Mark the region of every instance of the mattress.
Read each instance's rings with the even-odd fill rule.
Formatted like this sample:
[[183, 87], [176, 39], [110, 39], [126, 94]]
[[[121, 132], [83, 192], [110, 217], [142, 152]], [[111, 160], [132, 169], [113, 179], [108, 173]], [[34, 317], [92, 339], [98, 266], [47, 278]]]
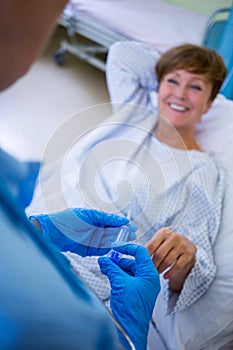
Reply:
[[190, 42], [198, 44], [202, 42], [208, 18], [200, 13], [185, 9], [179, 6], [173, 5], [160, 0], [97, 0], [71, 0], [67, 8], [74, 16], [82, 22], [87, 17], [89, 23], [93, 21], [94, 25], [105, 27], [106, 31], [109, 30], [128, 38], [149, 43], [162, 52], [173, 46], [186, 42]]

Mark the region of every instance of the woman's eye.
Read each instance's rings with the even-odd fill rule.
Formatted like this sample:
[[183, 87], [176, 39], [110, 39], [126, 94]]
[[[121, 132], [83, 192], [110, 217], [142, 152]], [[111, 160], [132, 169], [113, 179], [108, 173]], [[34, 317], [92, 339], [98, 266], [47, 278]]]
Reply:
[[167, 81], [172, 84], [178, 84], [178, 83], [175, 79], [169, 78]]
[[191, 89], [199, 91], [203, 91], [202, 90], [201, 86], [197, 85], [191, 85]]

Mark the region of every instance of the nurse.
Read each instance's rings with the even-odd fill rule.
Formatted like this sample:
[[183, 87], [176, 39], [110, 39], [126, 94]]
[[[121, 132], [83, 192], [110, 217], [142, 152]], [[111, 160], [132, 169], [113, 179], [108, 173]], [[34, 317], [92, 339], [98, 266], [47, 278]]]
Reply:
[[[0, 225], [1, 229], [0, 242], [0, 269], [1, 277], [0, 300], [0, 349], [7, 349], [107, 349], [121, 349], [122, 345], [126, 348], [146, 349], [149, 323], [153, 308], [160, 289], [158, 274], [146, 249], [137, 245], [129, 244], [116, 248], [120, 252], [134, 257], [134, 259], [126, 259], [117, 265], [108, 258], [102, 257], [99, 262], [102, 272], [108, 276], [112, 287], [111, 298], [111, 305], [114, 317], [114, 321], [97, 298], [72, 271], [67, 259], [56, 250], [31, 223], [26, 217], [24, 209], [30, 202], [39, 167], [39, 163], [19, 162], [4, 151], [0, 149]], [[0, 91], [4, 90], [27, 72], [31, 64], [38, 55], [46, 42], [66, 1], [62, 0], [40, 1], [24, 0], [0, 1], [0, 44], [1, 48], [0, 69]], [[83, 229], [88, 226], [87, 236], [92, 233], [90, 226], [101, 226], [103, 234], [100, 240], [107, 235], [109, 226], [116, 228], [128, 223], [127, 219], [95, 211], [77, 210], [75, 214]], [[81, 251], [88, 254], [88, 247]], [[117, 325], [119, 333], [117, 333], [115, 325]]]

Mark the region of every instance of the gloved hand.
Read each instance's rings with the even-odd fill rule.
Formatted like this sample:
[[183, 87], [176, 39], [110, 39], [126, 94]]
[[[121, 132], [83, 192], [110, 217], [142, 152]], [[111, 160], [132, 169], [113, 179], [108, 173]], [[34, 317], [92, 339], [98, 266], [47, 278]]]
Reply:
[[128, 218], [95, 210], [79, 208], [71, 208], [64, 211], [47, 215], [43, 215], [30, 216], [30, 220], [38, 220], [44, 237], [51, 240], [61, 251], [69, 251], [74, 252], [82, 256], [93, 255], [102, 255], [107, 253], [111, 247], [119, 232], [119, 227], [126, 225], [129, 229], [129, 235], [128, 240], [132, 240], [136, 238], [136, 226], [129, 222]]
[[[100, 266], [101, 272], [109, 278], [111, 286], [111, 293], [110, 304], [113, 314], [124, 329], [134, 344], [137, 350], [145, 350], [147, 346], [147, 339], [150, 321], [157, 296], [160, 290], [160, 282], [158, 273], [145, 247], [134, 244], [125, 245], [114, 247], [115, 250], [128, 255], [134, 256], [136, 259], [127, 259], [123, 258], [119, 260], [117, 264], [107, 257], [100, 257], [98, 261]], [[128, 349], [128, 344], [123, 336], [120, 333], [120, 339], [125, 348]]]

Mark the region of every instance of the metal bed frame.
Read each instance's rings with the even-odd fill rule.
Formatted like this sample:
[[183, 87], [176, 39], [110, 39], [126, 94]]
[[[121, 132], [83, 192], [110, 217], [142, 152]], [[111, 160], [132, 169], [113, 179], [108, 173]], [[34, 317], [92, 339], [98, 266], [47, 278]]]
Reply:
[[[62, 64], [65, 60], [65, 54], [69, 53], [78, 58], [94, 66], [105, 73], [106, 69], [106, 56], [110, 46], [117, 41], [132, 40], [136, 40], [110, 29], [91, 18], [78, 12], [70, 3], [65, 9], [58, 20], [58, 24], [66, 28], [67, 38], [61, 39], [60, 46], [54, 53], [54, 59], [57, 64]], [[229, 42], [232, 42], [233, 32], [233, 2], [231, 8], [222, 8], [215, 11], [210, 17], [207, 24], [202, 43], [203, 45], [219, 52], [225, 61], [229, 73], [224, 83], [224, 85], [221, 91], [226, 97], [233, 99], [233, 57], [225, 57], [229, 55]], [[78, 37], [79, 35], [89, 40], [88, 43], [82, 43]]]
[[[131, 39], [103, 26], [91, 18], [78, 14], [77, 11], [72, 9], [72, 6], [68, 6], [63, 12], [58, 20], [58, 24], [66, 28], [68, 39], [61, 39], [60, 46], [54, 53], [54, 59], [57, 64], [62, 64], [65, 60], [65, 54], [67, 52], [105, 72], [106, 69], [105, 64], [105, 57], [100, 57], [107, 54], [109, 47], [116, 41], [130, 40]], [[89, 39], [90, 42], [84, 44], [80, 42], [79, 43], [78, 34], [85, 38]], [[96, 55], [101, 54], [99, 57]]]
[[203, 40], [203, 45], [212, 49], [217, 49], [218, 45], [219, 45], [224, 28], [228, 17], [230, 12], [230, 8], [222, 8], [213, 12], [209, 18], [208, 22], [207, 23], [206, 29]]
[[210, 16], [207, 26], [203, 42], [203, 45], [217, 51], [222, 57], [225, 63], [227, 70], [227, 75], [225, 80], [221, 88], [220, 92], [226, 97], [233, 100], [233, 55], [232, 51], [233, 35], [233, 2], [231, 8], [223, 8], [216, 11]]

